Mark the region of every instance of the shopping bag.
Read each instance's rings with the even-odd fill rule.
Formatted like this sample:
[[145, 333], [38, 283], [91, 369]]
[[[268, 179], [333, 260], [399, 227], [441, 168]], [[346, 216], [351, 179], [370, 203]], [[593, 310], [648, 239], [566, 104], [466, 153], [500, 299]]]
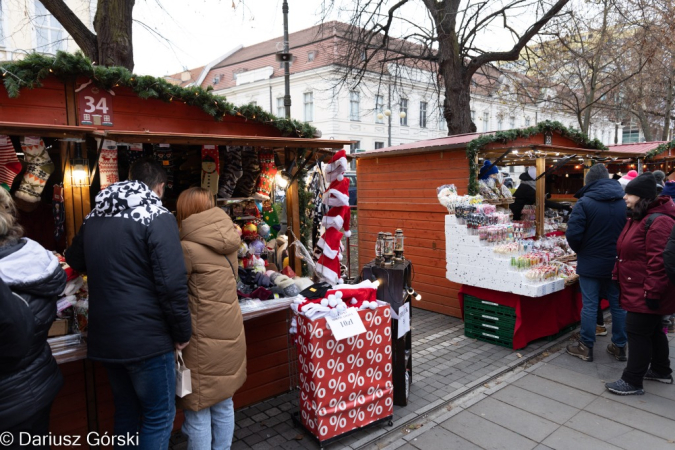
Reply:
[[176, 395], [181, 398], [193, 392], [192, 391], [191, 378], [191, 374], [190, 370], [186, 367], [183, 359], [181, 350], [176, 350]]

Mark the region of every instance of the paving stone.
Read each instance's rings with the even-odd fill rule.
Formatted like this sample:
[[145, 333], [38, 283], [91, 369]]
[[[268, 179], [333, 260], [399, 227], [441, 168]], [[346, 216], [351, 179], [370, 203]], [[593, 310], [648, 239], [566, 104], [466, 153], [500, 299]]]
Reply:
[[675, 420], [675, 401], [646, 392], [645, 395], [639, 396], [618, 396], [606, 391], [601, 395], [603, 396], [617, 402], [623, 403], [648, 412], [670, 419]]
[[233, 442], [233, 444], [231, 446], [231, 450], [239, 450], [250, 449], [251, 447], [244, 442], [243, 441], [239, 441], [237, 442]]
[[446, 429], [439, 426], [437, 426], [427, 430], [421, 435], [408, 442], [416, 448], [423, 449], [451, 449], [474, 450], [480, 450], [480, 447], [479, 447]]
[[241, 420], [236, 423], [242, 428], [245, 428], [255, 423], [251, 418], [245, 418]]
[[570, 406], [562, 404], [558, 402], [548, 398], [514, 386], [509, 386], [494, 394], [492, 397], [514, 406], [530, 412], [551, 421], [562, 424], [577, 414], [579, 410]]
[[598, 395], [603, 393], [605, 390], [604, 384], [595, 377], [583, 375], [556, 365], [547, 364], [533, 371], [535, 374], [556, 382]]
[[266, 414], [261, 412], [252, 416], [251, 415], [251, 419], [256, 422], [261, 422], [269, 418], [270, 417]]
[[585, 408], [586, 412], [587, 411], [656, 436], [668, 440], [675, 440], [675, 429], [671, 420], [662, 417], [648, 412], [637, 409], [619, 402], [600, 397]]
[[582, 409], [596, 399], [596, 396], [568, 386], [559, 384], [544, 378], [533, 375], [527, 375], [514, 382], [513, 384], [524, 389], [544, 396], [579, 409]]
[[254, 432], [247, 428], [242, 428], [244, 429], [235, 430], [234, 433], [234, 438], [238, 440], [242, 440], [247, 437], [254, 433]]
[[250, 446], [252, 446], [256, 444], [265, 440], [262, 436], [256, 433], [255, 433], [243, 439], [244, 442]]
[[269, 450], [273, 448], [274, 448], [271, 444], [265, 441], [262, 441], [250, 447], [254, 450]]
[[559, 427], [559, 425], [530, 413], [526, 411], [496, 400], [492, 398], [486, 398], [468, 409], [470, 412], [537, 442], [541, 442], [549, 435]]
[[611, 420], [586, 411], [581, 411], [566, 423], [565, 426], [588, 435], [604, 441], [608, 441], [613, 438], [618, 437], [632, 430], [632, 428]]
[[607, 443], [566, 427], [560, 427], [542, 443], [547, 446], [557, 450], [617, 450], [620, 448]]
[[515, 433], [494, 423], [466, 411], [464, 411], [439, 425], [444, 428], [481, 447], [487, 449], [496, 450], [501, 449], [510, 450], [514, 449], [525, 450], [531, 449], [535, 447], [537, 443]]
[[535, 450], [554, 450], [542, 444], [539, 444], [538, 446], [533, 449]]
[[675, 446], [670, 442], [656, 437], [639, 430], [631, 430], [631, 431], [619, 437], [615, 437], [607, 442], [611, 443], [626, 450], [642, 450], [646, 449], [653, 450], [672, 450]]

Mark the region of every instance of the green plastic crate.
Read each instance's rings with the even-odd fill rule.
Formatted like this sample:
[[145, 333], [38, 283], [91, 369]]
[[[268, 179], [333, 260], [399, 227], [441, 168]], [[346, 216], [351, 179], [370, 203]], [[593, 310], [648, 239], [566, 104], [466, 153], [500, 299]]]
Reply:
[[488, 332], [489, 331], [475, 330], [470, 327], [465, 327], [465, 336], [470, 338], [489, 343], [509, 348], [512, 348], [513, 344], [512, 339], [513, 338], [507, 339], [496, 334]]
[[484, 331], [499, 335], [504, 338], [512, 338], [515, 328], [515, 324], [511, 323], [496, 323], [484, 320], [476, 319], [470, 316], [465, 315], [465, 328], [471, 328], [477, 331]]
[[512, 318], [515, 323], [516, 315], [515, 308], [504, 306], [468, 295], [464, 295], [464, 307], [465, 311], [473, 311], [477, 313], [486, 313], [506, 318]]
[[511, 326], [511, 328], [515, 328], [516, 318], [514, 317], [499, 315], [485, 311], [478, 311], [471, 309], [465, 309], [464, 314], [465, 321], [470, 320], [474, 322], [478, 322], [490, 324], [502, 327]]

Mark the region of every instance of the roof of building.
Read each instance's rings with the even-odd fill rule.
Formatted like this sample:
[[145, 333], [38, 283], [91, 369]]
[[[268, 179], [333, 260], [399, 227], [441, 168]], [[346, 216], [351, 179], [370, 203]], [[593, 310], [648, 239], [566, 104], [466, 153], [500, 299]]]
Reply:
[[640, 154], [644, 154], [650, 151], [656, 149], [659, 145], [667, 143], [664, 141], [653, 141], [651, 142], [647, 142], [613, 145], [609, 146], [609, 149], [614, 152]]
[[185, 87], [188, 85], [197, 81], [205, 66], [202, 66], [197, 68], [191, 69], [178, 73], [170, 75], [165, 76], [164, 79], [170, 83], [178, 86]]

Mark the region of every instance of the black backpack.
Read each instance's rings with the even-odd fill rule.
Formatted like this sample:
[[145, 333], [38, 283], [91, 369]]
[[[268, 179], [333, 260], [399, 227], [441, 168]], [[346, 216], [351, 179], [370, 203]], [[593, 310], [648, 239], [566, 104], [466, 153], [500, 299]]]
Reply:
[[[663, 259], [666, 273], [671, 283], [675, 285], [675, 227], [673, 227], [672, 231], [663, 253]], [[658, 213], [654, 213], [650, 215], [645, 223], [645, 233], [647, 233], [655, 219], [665, 214]]]

